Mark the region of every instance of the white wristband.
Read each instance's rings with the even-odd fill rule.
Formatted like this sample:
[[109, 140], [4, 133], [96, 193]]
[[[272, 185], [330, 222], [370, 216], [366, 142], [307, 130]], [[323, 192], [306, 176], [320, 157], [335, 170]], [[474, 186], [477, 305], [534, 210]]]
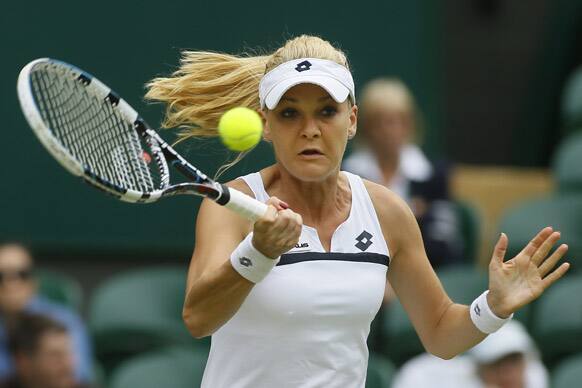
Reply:
[[488, 334], [494, 333], [513, 317], [513, 314], [504, 319], [500, 318], [493, 313], [490, 308], [487, 301], [487, 295], [489, 291], [488, 289], [473, 301], [470, 307], [470, 317], [477, 328], [482, 332]]
[[241, 276], [254, 283], [257, 283], [264, 279], [272, 269], [279, 262], [280, 257], [272, 259], [264, 255], [255, 248], [252, 244], [252, 233], [250, 233], [238, 246], [231, 255], [230, 260], [233, 267]]

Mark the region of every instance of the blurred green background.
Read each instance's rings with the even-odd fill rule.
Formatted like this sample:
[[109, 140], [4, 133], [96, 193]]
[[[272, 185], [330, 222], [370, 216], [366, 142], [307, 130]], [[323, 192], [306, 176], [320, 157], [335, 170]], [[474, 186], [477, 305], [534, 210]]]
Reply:
[[[564, 232], [563, 236], [570, 245], [573, 263], [581, 257], [580, 231], [582, 162], [582, 0], [531, 0], [524, 2], [505, 0], [309, 1], [276, 2], [260, 0], [252, 1], [46, 1], [5, 1], [0, 8], [0, 32], [3, 56], [0, 65], [0, 113], [4, 120], [3, 150], [0, 154], [0, 242], [15, 240], [31, 245], [40, 267], [56, 271], [41, 274], [42, 292], [53, 291], [88, 318], [96, 357], [107, 375], [125, 358], [169, 344], [193, 345], [180, 319], [186, 269], [193, 247], [195, 219], [200, 200], [195, 197], [177, 197], [148, 205], [131, 205], [109, 198], [65, 172], [41, 146], [26, 123], [16, 99], [16, 80], [21, 67], [37, 57], [53, 57], [79, 66], [113, 88], [142, 114], [153, 127], [160, 125], [164, 107], [144, 102], [144, 83], [157, 76], [169, 74], [178, 68], [180, 53], [184, 49], [261, 53], [273, 51], [296, 34], [318, 34], [347, 52], [358, 90], [370, 79], [381, 76], [399, 77], [410, 87], [423, 114], [425, 132], [422, 147], [432, 159], [445, 159], [455, 166], [460, 198], [491, 205], [469, 214], [475, 241], [481, 236], [486, 260], [490, 259], [490, 237], [502, 230], [512, 237], [509, 253], [515, 254], [538, 228], [550, 224]], [[550, 296], [516, 315], [534, 333], [546, 361], [553, 363], [567, 353], [580, 352], [582, 305], [554, 303], [580, 291], [580, 271]], [[421, 350], [418, 340], [402, 309], [395, 305], [379, 315], [372, 327], [371, 349], [399, 362]], [[467, 303], [486, 286], [486, 274], [475, 270], [480, 254], [474, 254], [463, 267], [437, 273], [447, 290], [457, 301]], [[176, 149], [209, 175], [232, 156], [216, 141], [181, 143]], [[175, 367], [183, 352], [172, 349], [134, 361], [113, 380], [126, 388], [128, 372], [150, 380], [152, 374], [181, 376], [176, 372], [159, 373], [152, 367], [158, 356]], [[262, 144], [220, 180], [227, 180], [259, 169], [274, 161], [269, 145]], [[205, 363], [207, 341], [194, 343], [202, 346], [202, 356], [186, 351], [186, 366]], [[562, 150], [562, 155], [553, 161], [558, 144], [574, 131], [579, 131]], [[172, 141], [176, 133], [164, 129], [161, 136]], [[378, 354], [372, 357], [371, 366], [382, 361]], [[544, 194], [540, 200], [529, 197]]]
[[[72, 63], [102, 79], [133, 105], [155, 128], [162, 118], [162, 107], [143, 102], [144, 84], [155, 76], [168, 74], [177, 68], [181, 49], [215, 50], [236, 53], [277, 49], [287, 38], [304, 33], [320, 35], [343, 48], [350, 58], [357, 86], [376, 76], [399, 76], [411, 87], [424, 114], [427, 129], [423, 147], [432, 156], [443, 156], [454, 162], [474, 164], [545, 166], [560, 135], [556, 129], [560, 87], [575, 61], [575, 31], [581, 2], [574, 0], [518, 2], [486, 1], [457, 1], [437, 2], [426, 0], [392, 1], [278, 2], [266, 1], [239, 2], [193, 1], [104, 1], [97, 2], [75, 1], [4, 2], [0, 16], [0, 27], [4, 55], [0, 64], [4, 149], [0, 155], [1, 209], [0, 236], [4, 239], [30, 242], [44, 257], [99, 257], [113, 254], [117, 257], [187, 258], [193, 245], [194, 221], [199, 200], [195, 198], [177, 198], [146, 206], [121, 204], [70, 177], [42, 148], [29, 129], [19, 109], [15, 91], [17, 73], [31, 59], [46, 56]], [[183, 144], [178, 150], [211, 176], [229, 156], [215, 141], [204, 144]], [[259, 169], [273, 160], [268, 146], [263, 144], [228, 174], [227, 178]], [[173, 138], [169, 130], [162, 135]]]
[[[355, 7], [347, 3], [309, 3], [310, 11], [300, 2], [277, 5], [271, 1], [253, 2], [179, 1], [157, 2], [130, 1], [58, 2], [9, 2], [4, 4], [0, 19], [5, 58], [1, 63], [2, 93], [1, 116], [7, 118], [4, 128], [8, 141], [2, 155], [0, 179], [3, 184], [0, 235], [4, 239], [26, 240], [45, 254], [96, 256], [114, 253], [115, 257], [132, 256], [171, 257], [189, 255], [193, 242], [195, 214], [200, 201], [196, 198], [177, 198], [146, 206], [123, 204], [105, 196], [70, 176], [43, 150], [28, 127], [19, 109], [15, 91], [15, 83], [20, 68], [34, 58], [48, 56], [74, 64], [98, 77], [125, 98], [155, 127], [161, 120], [163, 108], [143, 102], [144, 84], [155, 76], [168, 74], [177, 68], [181, 49], [215, 50], [238, 53], [260, 49], [271, 51], [280, 46], [287, 38], [303, 33], [317, 34], [339, 44], [349, 55], [358, 85], [378, 75], [393, 74], [403, 77], [419, 93], [418, 97], [436, 129], [442, 121], [438, 58], [431, 51], [437, 48], [439, 13], [429, 2], [368, 2], [370, 7]], [[230, 156], [215, 141], [204, 144], [186, 144], [178, 148], [195, 164], [211, 175]], [[246, 160], [229, 173], [230, 177], [256, 170], [273, 160], [269, 147], [263, 144]], [[163, 136], [172, 138], [168, 130]]]

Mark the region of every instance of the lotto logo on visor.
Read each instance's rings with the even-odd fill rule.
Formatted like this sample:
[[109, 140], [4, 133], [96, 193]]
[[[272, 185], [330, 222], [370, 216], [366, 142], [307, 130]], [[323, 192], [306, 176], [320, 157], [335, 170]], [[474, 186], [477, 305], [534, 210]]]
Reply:
[[297, 72], [301, 72], [306, 71], [310, 69], [312, 65], [309, 61], [306, 60], [298, 64], [295, 68], [295, 69]]
[[318, 85], [327, 91], [333, 99], [339, 103], [344, 102], [349, 97], [355, 104], [355, 91], [353, 78], [349, 70], [345, 67], [335, 62], [327, 60], [312, 58], [303, 58], [283, 63], [270, 71], [262, 78], [259, 87], [259, 95], [261, 107], [271, 109], [275, 108], [286, 91], [297, 85], [307, 83]]

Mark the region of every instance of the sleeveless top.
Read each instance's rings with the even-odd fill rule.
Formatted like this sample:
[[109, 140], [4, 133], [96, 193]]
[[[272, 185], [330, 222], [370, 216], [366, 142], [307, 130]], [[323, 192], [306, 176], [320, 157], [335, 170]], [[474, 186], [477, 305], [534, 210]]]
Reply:
[[[255, 285], [235, 315], [212, 335], [211, 348], [202, 383], [202, 388], [364, 388], [368, 361], [367, 339], [371, 322], [379, 309], [383, 298], [389, 261], [389, 252], [373, 204], [360, 177], [343, 171], [348, 178], [353, 196], [349, 216], [335, 231], [332, 237], [330, 252], [325, 252], [315, 229], [304, 224], [297, 246], [281, 256], [280, 261], [264, 280]], [[241, 177], [254, 193], [256, 199], [265, 202], [269, 197], [265, 190], [259, 172]]]

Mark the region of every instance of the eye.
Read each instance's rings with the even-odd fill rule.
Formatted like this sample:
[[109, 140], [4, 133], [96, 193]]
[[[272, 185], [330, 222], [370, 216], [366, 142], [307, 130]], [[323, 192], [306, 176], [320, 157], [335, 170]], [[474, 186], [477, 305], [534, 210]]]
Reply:
[[280, 111], [279, 115], [283, 118], [292, 118], [296, 117], [298, 113], [296, 109], [292, 108], [284, 108], [284, 109]]
[[321, 110], [321, 114], [326, 117], [330, 117], [334, 116], [337, 112], [338, 111], [337, 107], [331, 106], [326, 106]]

